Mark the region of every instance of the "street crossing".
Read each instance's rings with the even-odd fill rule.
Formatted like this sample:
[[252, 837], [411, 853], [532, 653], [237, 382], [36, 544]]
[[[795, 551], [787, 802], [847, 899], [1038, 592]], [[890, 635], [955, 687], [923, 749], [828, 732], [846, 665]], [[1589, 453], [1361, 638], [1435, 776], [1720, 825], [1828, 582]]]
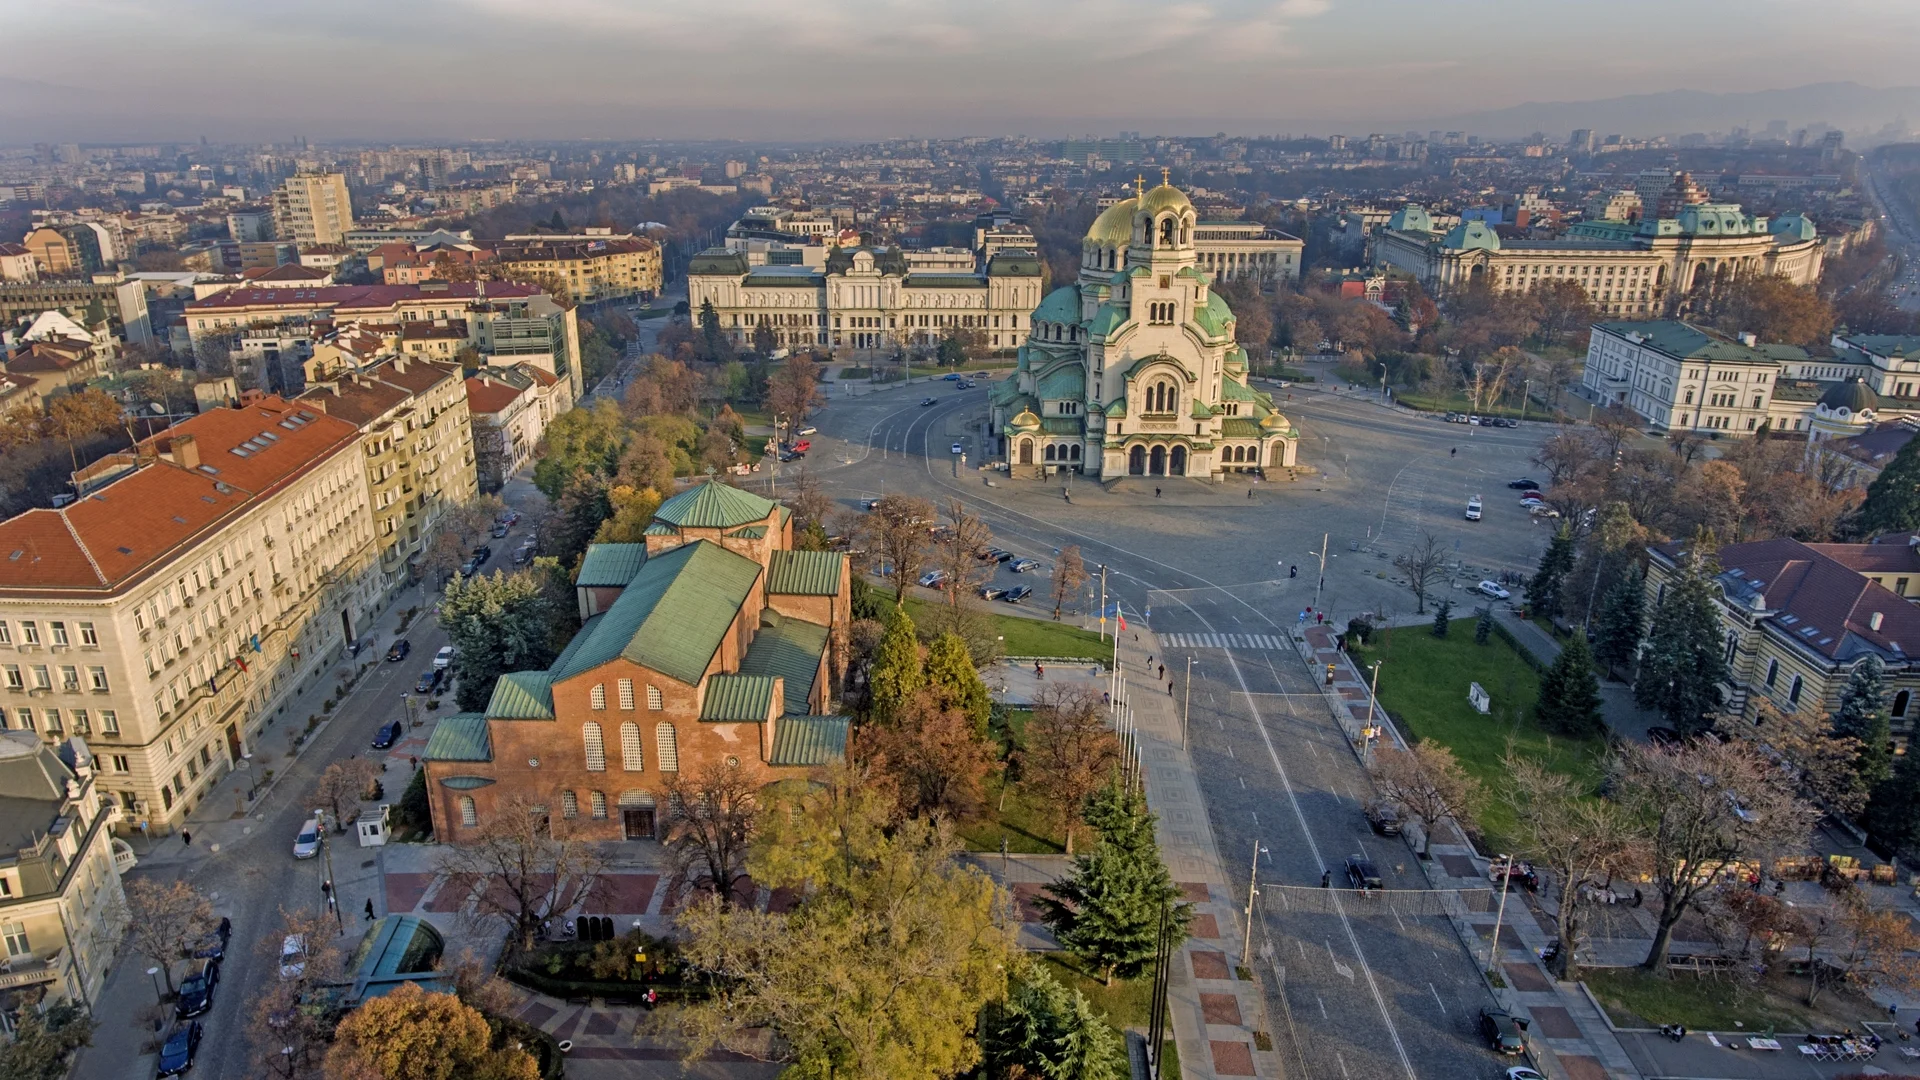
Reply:
[[1188, 649], [1210, 648], [1223, 649], [1229, 648], [1278, 650], [1286, 647], [1284, 639], [1273, 635], [1257, 634], [1179, 633], [1163, 633], [1158, 635], [1164, 647]]

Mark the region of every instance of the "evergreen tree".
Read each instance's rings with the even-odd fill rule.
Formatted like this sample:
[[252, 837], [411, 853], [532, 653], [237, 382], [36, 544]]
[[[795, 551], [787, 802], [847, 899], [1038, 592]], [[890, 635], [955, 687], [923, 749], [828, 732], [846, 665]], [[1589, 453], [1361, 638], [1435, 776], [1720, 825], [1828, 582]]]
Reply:
[[461, 711], [476, 712], [486, 708], [498, 677], [509, 672], [545, 670], [553, 660], [553, 599], [539, 573], [523, 570], [508, 574], [480, 575], [464, 579], [456, 576], [448, 584], [440, 604], [438, 620], [455, 649], [451, 670], [456, 678], [456, 698]]
[[966, 641], [957, 634], [948, 631], [936, 638], [930, 646], [925, 667], [927, 683], [944, 704], [968, 715], [972, 721], [976, 734], [983, 739], [987, 736], [992, 703], [990, 694], [973, 663]]
[[1891, 771], [1889, 744], [1891, 740], [1890, 723], [1887, 713], [1883, 663], [1876, 657], [1869, 655], [1856, 666], [1842, 695], [1833, 719], [1833, 734], [1858, 739], [1862, 745], [1854, 766], [1862, 782], [1870, 789], [1887, 779]]
[[1487, 645], [1493, 630], [1494, 621], [1491, 606], [1487, 605], [1479, 609], [1479, 614], [1475, 625], [1474, 640], [1477, 645]]
[[1435, 616], [1432, 627], [1432, 632], [1435, 637], [1442, 638], [1447, 637], [1450, 623], [1451, 599], [1443, 599], [1437, 604]]
[[560, 210], [556, 209], [547, 224], [549, 228], [556, 232], [563, 232], [567, 231], [567, 225]]
[[1866, 497], [1855, 524], [1855, 531], [1864, 538], [1883, 533], [1920, 530], [1920, 444], [1920, 440], [1912, 440], [1900, 449], [1893, 460], [1868, 486]]
[[1617, 669], [1629, 669], [1638, 654], [1645, 630], [1645, 590], [1643, 573], [1627, 573], [1605, 595], [1594, 622], [1595, 658], [1611, 672]]
[[1180, 891], [1160, 855], [1153, 833], [1155, 819], [1138, 793], [1127, 793], [1117, 778], [1088, 800], [1086, 813], [1103, 839], [1090, 851], [1075, 857], [1071, 873], [1047, 887], [1038, 901], [1044, 920], [1064, 948], [1101, 970], [1110, 986], [1115, 975], [1128, 979], [1138, 974], [1156, 955], [1161, 917], [1169, 912], [1176, 943], [1183, 939], [1192, 915], [1191, 905], [1179, 901]]
[[698, 324], [704, 349], [702, 359], [713, 360], [720, 358], [722, 350], [722, 331], [718, 314], [711, 299], [703, 300], [698, 319]]
[[980, 1039], [983, 1061], [992, 1077], [1005, 1075], [1017, 1067], [1027, 1075], [1052, 1080], [1123, 1080], [1131, 1074], [1126, 1047], [1119, 1033], [1097, 1013], [1079, 990], [1065, 988], [1037, 961], [1012, 983], [1005, 999], [990, 1005], [983, 1013]]
[[1679, 573], [1666, 587], [1664, 600], [1656, 607], [1634, 687], [1635, 702], [1642, 709], [1658, 709], [1669, 726], [1684, 736], [1698, 734], [1712, 727], [1712, 715], [1722, 704], [1717, 684], [1731, 678], [1724, 657], [1725, 642], [1714, 599], [1720, 590], [1714, 580], [1716, 568], [1710, 556], [1695, 550], [1684, 555]]
[[1911, 751], [1894, 759], [1889, 778], [1873, 788], [1866, 813], [1866, 822], [1871, 833], [1892, 846], [1910, 851], [1920, 846], [1920, 753]]
[[1542, 557], [1536, 573], [1528, 585], [1527, 604], [1533, 613], [1550, 618], [1560, 613], [1563, 600], [1561, 593], [1567, 576], [1574, 566], [1575, 545], [1570, 525], [1564, 523], [1555, 534]]
[[1605, 733], [1606, 726], [1602, 713], [1598, 681], [1584, 635], [1575, 633], [1564, 646], [1555, 661], [1542, 676], [1535, 711], [1537, 720], [1544, 728], [1576, 738], [1598, 737]]
[[926, 685], [926, 673], [920, 655], [915, 626], [903, 606], [895, 606], [869, 672], [869, 679], [872, 719], [882, 723], [891, 723], [917, 692]]

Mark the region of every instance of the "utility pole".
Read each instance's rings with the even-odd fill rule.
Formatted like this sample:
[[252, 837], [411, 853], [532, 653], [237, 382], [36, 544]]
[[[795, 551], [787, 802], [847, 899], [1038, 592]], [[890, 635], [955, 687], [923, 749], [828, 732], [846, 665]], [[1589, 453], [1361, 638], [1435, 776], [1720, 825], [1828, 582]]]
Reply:
[[1330, 533], [1323, 533], [1323, 542], [1318, 553], [1319, 559], [1319, 573], [1316, 585], [1315, 602], [1313, 607], [1316, 612], [1320, 611], [1320, 603], [1324, 582], [1326, 566], [1328, 545], [1330, 540]]
[[1190, 712], [1191, 688], [1191, 681], [1193, 662], [1193, 658], [1190, 654], [1187, 661], [1187, 670], [1183, 704], [1182, 721], [1182, 744], [1184, 749], [1188, 744], [1188, 736]]
[[1499, 934], [1502, 924], [1512, 868], [1512, 855], [1501, 855], [1498, 860], [1506, 866], [1506, 871], [1502, 875], [1502, 889], [1492, 936], [1490, 940], [1488, 958], [1485, 968], [1489, 973], [1496, 969], [1495, 961], [1499, 951]]
[[1256, 840], [1253, 846], [1252, 864], [1250, 869], [1249, 894], [1246, 909], [1245, 929], [1243, 943], [1242, 967], [1250, 967], [1250, 953], [1255, 899], [1259, 894], [1257, 887], [1258, 858], [1269, 850]]
[[331, 853], [331, 841], [327, 831], [325, 809], [316, 809], [315, 816], [320, 825], [320, 835], [326, 870], [326, 879], [325, 900], [333, 907], [340, 932], [344, 936], [344, 927]]
[[1363, 767], [1371, 768], [1371, 747], [1377, 697], [1377, 685], [1379, 670], [1385, 661], [1376, 661], [1372, 666], [1372, 675], [1369, 699], [1369, 709], [1366, 725], [1362, 732], [1363, 752]]
[[1100, 575], [1100, 605], [1099, 626], [1100, 640], [1105, 641], [1105, 628], [1107, 617], [1107, 566], [1102, 563]]

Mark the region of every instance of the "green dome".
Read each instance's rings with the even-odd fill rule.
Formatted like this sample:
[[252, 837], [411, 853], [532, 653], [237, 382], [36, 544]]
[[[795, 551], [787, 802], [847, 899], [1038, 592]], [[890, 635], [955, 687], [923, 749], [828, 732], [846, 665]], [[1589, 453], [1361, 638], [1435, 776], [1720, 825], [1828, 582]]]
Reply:
[[1844, 411], [1856, 416], [1864, 412], [1876, 411], [1880, 404], [1877, 394], [1858, 377], [1852, 377], [1829, 388], [1818, 401], [1819, 407], [1828, 412]]
[[1193, 208], [1189, 198], [1180, 190], [1166, 182], [1148, 191], [1140, 201], [1140, 209], [1150, 215], [1156, 215], [1164, 211], [1183, 212], [1191, 212]]
[[1126, 247], [1132, 240], [1132, 217], [1137, 204], [1136, 199], [1126, 199], [1115, 204], [1100, 214], [1089, 228], [1084, 240], [1106, 247]]
[[1500, 251], [1501, 245], [1498, 235], [1482, 221], [1475, 220], [1466, 222], [1456, 226], [1448, 232], [1442, 242], [1443, 248], [1455, 250], [1469, 250], [1476, 249], [1492, 251]]
[[1773, 220], [1771, 227], [1771, 233], [1787, 242], [1812, 240], [1817, 238], [1817, 230], [1811, 221], [1799, 213], [1789, 213]]

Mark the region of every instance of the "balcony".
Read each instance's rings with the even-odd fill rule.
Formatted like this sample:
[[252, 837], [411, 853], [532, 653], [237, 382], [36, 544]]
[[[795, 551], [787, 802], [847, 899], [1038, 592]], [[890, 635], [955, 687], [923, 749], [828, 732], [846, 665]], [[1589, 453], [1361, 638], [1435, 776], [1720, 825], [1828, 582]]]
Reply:
[[32, 956], [17, 956], [0, 959], [0, 989], [9, 989], [57, 981], [60, 977], [59, 964], [63, 950], [56, 949], [43, 958], [36, 958]]

